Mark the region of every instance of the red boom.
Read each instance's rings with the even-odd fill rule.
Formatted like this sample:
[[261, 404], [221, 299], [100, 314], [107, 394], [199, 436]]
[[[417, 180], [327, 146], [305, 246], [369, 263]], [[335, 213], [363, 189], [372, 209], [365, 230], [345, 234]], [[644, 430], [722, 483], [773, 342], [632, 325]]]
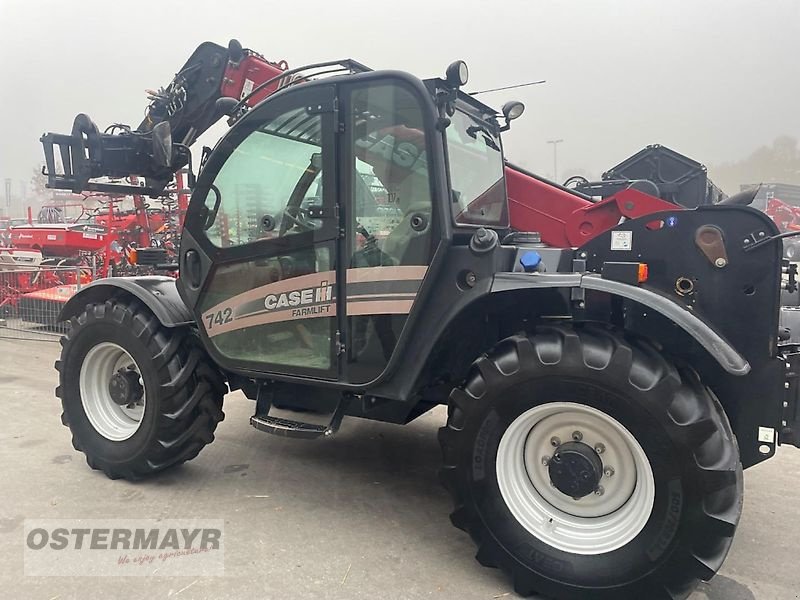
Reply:
[[540, 231], [542, 242], [558, 247], [579, 247], [598, 235], [617, 225], [622, 218], [635, 218], [663, 210], [681, 210], [681, 207], [633, 189], [624, 190], [604, 200], [594, 203], [561, 188], [520, 171], [507, 165], [505, 170], [511, 225], [516, 231]]

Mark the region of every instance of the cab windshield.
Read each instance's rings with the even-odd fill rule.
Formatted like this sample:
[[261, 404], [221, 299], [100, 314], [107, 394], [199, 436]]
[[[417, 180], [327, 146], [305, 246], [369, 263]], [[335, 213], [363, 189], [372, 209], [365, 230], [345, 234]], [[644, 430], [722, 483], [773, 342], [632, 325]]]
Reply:
[[451, 119], [451, 123], [446, 130], [451, 183], [453, 212], [456, 223], [473, 225], [507, 227], [508, 218], [504, 179], [504, 168], [499, 135], [484, 121], [457, 110]]

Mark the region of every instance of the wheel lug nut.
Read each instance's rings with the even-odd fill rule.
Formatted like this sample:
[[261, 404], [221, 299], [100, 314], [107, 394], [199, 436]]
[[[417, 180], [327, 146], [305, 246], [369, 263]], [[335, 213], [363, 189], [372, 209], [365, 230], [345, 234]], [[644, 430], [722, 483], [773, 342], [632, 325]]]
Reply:
[[550, 442], [553, 447], [557, 447], [561, 445], [561, 441], [557, 436], [556, 438], [555, 436], [550, 439]]
[[572, 439], [577, 442], [580, 442], [583, 438], [583, 434], [579, 431], [574, 431], [572, 434]]
[[614, 468], [609, 466], [604, 469], [604, 475], [607, 477], [612, 477], [615, 472]]
[[602, 454], [605, 450], [605, 446], [601, 443], [599, 443], [595, 445], [594, 449], [597, 454]]
[[602, 496], [604, 493], [604, 489], [602, 486], [598, 486], [598, 488], [594, 491], [595, 495]]
[[550, 461], [550, 457], [546, 456], [541, 459], [541, 461], [542, 465], [546, 466], [548, 465]]

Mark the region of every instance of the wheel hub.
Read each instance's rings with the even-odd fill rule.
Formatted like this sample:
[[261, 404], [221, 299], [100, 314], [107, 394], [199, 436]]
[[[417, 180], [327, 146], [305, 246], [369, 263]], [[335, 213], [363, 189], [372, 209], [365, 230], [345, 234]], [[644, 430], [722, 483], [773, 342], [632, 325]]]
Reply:
[[109, 393], [113, 401], [120, 406], [127, 406], [135, 404], [141, 400], [144, 394], [144, 390], [140, 382], [140, 375], [136, 371], [128, 369], [121, 369], [112, 376], [109, 382]]
[[576, 499], [584, 497], [596, 491], [603, 476], [603, 464], [600, 458], [593, 448], [581, 442], [572, 441], [558, 447], [548, 464], [549, 477], [555, 488], [564, 494]]
[[647, 455], [631, 432], [612, 416], [591, 406], [570, 402], [551, 402], [532, 407], [518, 416], [505, 430], [498, 446], [496, 462], [497, 482], [504, 501], [517, 522], [537, 538], [562, 551], [587, 555], [603, 554], [622, 547], [636, 536], [646, 524], [652, 511], [655, 493], [654, 477]]
[[134, 435], [141, 425], [147, 404], [147, 389], [142, 379], [141, 370], [130, 354], [123, 347], [111, 342], [100, 342], [90, 349], [84, 357], [79, 374], [79, 384], [81, 403], [88, 420], [97, 433], [109, 440], [116, 442], [125, 440]]

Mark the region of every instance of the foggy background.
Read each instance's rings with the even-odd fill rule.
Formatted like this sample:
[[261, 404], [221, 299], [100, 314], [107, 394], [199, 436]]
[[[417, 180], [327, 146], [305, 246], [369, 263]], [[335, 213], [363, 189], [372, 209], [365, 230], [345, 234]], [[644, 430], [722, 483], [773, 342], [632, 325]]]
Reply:
[[[797, 65], [800, 40], [800, 0], [670, 0], [545, 0], [480, 2], [475, 0], [389, 2], [345, 0], [193, 2], [139, 0], [135, 2], [0, 0], [0, 178], [12, 178], [15, 197], [29, 193], [32, 174], [43, 163], [39, 136], [46, 131], [69, 133], [75, 113], [85, 112], [103, 129], [113, 121], [139, 125], [147, 103], [145, 89], [166, 85], [198, 44], [206, 39], [225, 45], [231, 36], [274, 61], [286, 59], [291, 67], [322, 60], [351, 57], [372, 67], [406, 70], [422, 78], [443, 75], [448, 62], [464, 58], [470, 67], [469, 91], [546, 78], [547, 84], [481, 96], [482, 101], [498, 107], [508, 99], [522, 100], [528, 109], [504, 138], [508, 158], [547, 177], [553, 177], [553, 148], [545, 141], [558, 138], [558, 180], [577, 173], [595, 177], [648, 144], [661, 143], [709, 166], [711, 178], [730, 194], [752, 177], [800, 182], [800, 158], [795, 141], [800, 135], [800, 73]], [[777, 152], [785, 160], [780, 175], [767, 174]], [[213, 145], [223, 126], [219, 126], [194, 146]]]

